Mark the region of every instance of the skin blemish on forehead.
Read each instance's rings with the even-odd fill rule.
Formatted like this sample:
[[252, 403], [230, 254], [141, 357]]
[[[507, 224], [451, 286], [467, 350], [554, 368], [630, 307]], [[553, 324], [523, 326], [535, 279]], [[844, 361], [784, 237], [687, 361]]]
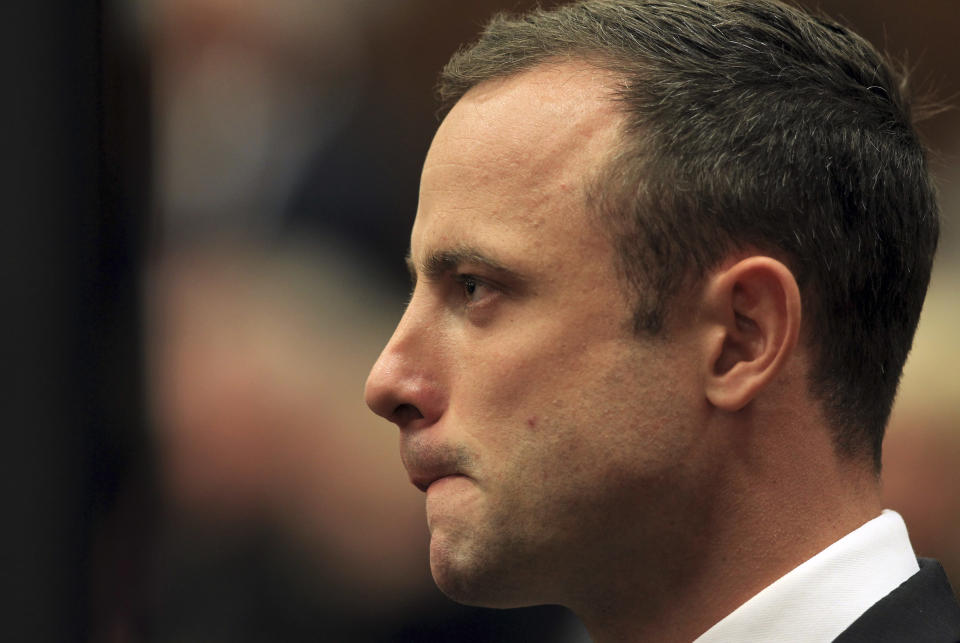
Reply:
[[538, 421], [538, 417], [535, 415], [530, 417], [526, 420], [527, 426], [531, 428], [535, 428], [537, 425]]

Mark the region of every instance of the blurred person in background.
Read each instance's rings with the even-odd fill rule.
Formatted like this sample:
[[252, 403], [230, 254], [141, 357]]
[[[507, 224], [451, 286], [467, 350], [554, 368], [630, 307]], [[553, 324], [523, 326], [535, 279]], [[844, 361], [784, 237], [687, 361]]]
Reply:
[[455, 55], [443, 71], [440, 92], [449, 110], [426, 157], [408, 261], [416, 285], [403, 318], [367, 379], [367, 404], [400, 428], [401, 457], [413, 484], [426, 493], [431, 571], [443, 592], [464, 603], [501, 607], [558, 603], [582, 617], [594, 640], [903, 640], [960, 640], [960, 609], [939, 563], [915, 558], [902, 517], [883, 508], [879, 478], [883, 436], [929, 280], [938, 233], [937, 202], [900, 78], [864, 40], [834, 22], [768, 0], [673, 3], [590, 0], [557, 9], [492, 20], [477, 43]]

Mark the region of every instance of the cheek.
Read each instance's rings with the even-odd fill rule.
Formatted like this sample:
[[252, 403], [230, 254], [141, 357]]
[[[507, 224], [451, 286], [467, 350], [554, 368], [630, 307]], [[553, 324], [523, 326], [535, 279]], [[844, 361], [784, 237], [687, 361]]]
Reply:
[[682, 443], [684, 418], [680, 412], [692, 408], [688, 401], [690, 370], [676, 356], [679, 351], [635, 339], [608, 319], [589, 312], [572, 315], [549, 314], [541, 310], [500, 329], [496, 334], [462, 337], [451, 345], [464, 348], [455, 356], [449, 412], [450, 422], [481, 458], [496, 457], [498, 470], [523, 457], [530, 474], [541, 477], [555, 475], [557, 467], [565, 467], [565, 475], [573, 478], [607, 460], [612, 466], [624, 457], [642, 465], [646, 459], [664, 464]]
[[530, 362], [510, 368], [503, 366], [498, 385], [490, 388], [491, 398], [503, 401], [487, 419], [487, 423], [505, 423], [501, 434], [488, 437], [499, 442], [499, 449], [509, 449], [527, 461], [523, 465], [538, 476], [565, 479], [576, 485], [579, 481], [607, 477], [612, 485], [625, 484], [630, 477], [643, 478], [659, 475], [668, 469], [682, 465], [685, 453], [696, 439], [696, 421], [691, 410], [697, 407], [687, 383], [690, 373], [674, 360], [665, 360], [623, 342], [609, 342], [595, 345], [588, 351], [554, 355], [542, 365]]
[[583, 352], [565, 350], [561, 343], [537, 341], [498, 342], [494, 348], [486, 349], [481, 348], [475, 353], [458, 360], [457, 376], [453, 381], [450, 410], [463, 422], [462, 426], [478, 429], [498, 427], [516, 441], [525, 432], [538, 434], [551, 424], [553, 418], [577, 392], [581, 385]]

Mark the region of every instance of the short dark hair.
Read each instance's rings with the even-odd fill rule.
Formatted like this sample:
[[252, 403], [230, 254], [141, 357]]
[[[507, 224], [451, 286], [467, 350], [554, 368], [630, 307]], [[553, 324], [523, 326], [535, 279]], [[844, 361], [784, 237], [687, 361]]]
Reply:
[[736, 250], [753, 247], [783, 259], [798, 280], [804, 307], [804, 335], [812, 349], [810, 391], [823, 405], [839, 454], [871, 458], [879, 471], [883, 435], [926, 292], [939, 231], [937, 204], [922, 145], [912, 125], [905, 75], [898, 73], [868, 42], [837, 23], [775, 0], [588, 0], [518, 16], [498, 15], [487, 25], [478, 42], [456, 53], [441, 73], [438, 94], [447, 108], [475, 85], [557, 60], [584, 60], [613, 73], [620, 83], [617, 96], [625, 116], [624, 137], [607, 166], [586, 186], [589, 208], [601, 214], [619, 252], [620, 268], [636, 301], [636, 331], [656, 336], [663, 329], [672, 297]]

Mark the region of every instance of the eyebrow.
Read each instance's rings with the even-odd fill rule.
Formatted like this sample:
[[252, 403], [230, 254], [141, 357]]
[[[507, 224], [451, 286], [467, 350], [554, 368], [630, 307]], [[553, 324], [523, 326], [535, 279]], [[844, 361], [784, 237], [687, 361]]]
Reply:
[[[518, 273], [475, 248], [465, 246], [446, 250], [439, 250], [428, 255], [420, 271], [426, 278], [436, 278], [455, 271], [464, 264], [479, 265], [494, 273], [500, 278], [521, 285], [527, 280]], [[408, 252], [405, 260], [413, 281], [416, 282], [418, 271], [415, 263]]]

